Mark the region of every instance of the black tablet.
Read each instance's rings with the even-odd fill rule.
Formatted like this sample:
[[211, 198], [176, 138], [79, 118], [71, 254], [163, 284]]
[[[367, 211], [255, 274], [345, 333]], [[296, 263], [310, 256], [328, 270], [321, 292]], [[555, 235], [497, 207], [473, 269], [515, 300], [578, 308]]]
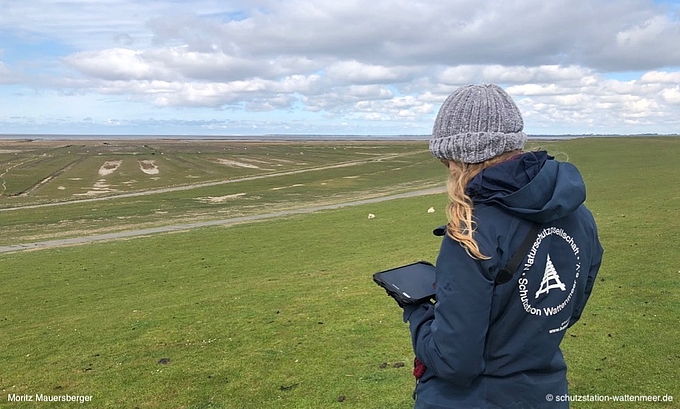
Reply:
[[373, 279], [378, 285], [382, 287], [393, 297], [402, 304], [415, 304], [431, 300], [435, 295], [435, 269], [434, 265], [426, 261], [422, 261], [402, 266], [388, 270], [379, 272], [373, 275]]

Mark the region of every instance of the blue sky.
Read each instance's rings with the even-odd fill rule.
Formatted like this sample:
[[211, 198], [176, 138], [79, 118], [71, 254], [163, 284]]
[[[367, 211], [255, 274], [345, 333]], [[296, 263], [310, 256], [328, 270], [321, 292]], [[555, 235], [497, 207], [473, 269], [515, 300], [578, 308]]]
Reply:
[[680, 133], [680, 7], [677, 1], [510, 0], [506, 1], [453, 0], [445, 2], [410, 0], [386, 0], [329, 2], [325, 0], [142, 1], [112, 0], [87, 1], [4, 1], [0, 24], [0, 133], [192, 135], [291, 134], [428, 134], [440, 105], [453, 89], [471, 83], [497, 83], [512, 94], [523, 114], [527, 134], [636, 133]]

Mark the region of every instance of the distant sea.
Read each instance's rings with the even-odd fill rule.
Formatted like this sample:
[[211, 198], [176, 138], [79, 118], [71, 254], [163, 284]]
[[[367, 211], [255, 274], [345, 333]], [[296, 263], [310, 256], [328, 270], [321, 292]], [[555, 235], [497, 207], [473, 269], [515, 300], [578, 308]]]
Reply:
[[[255, 135], [134, 135], [128, 134], [114, 135], [92, 134], [0, 134], [0, 140], [126, 140], [198, 140], [237, 141], [384, 141], [428, 140], [431, 135], [313, 135], [307, 134], [303, 135], [283, 134]], [[528, 135], [529, 139], [572, 139], [586, 136], [568, 135]]]
[[[396, 141], [419, 140], [428, 140], [431, 135], [345, 135], [279, 134], [257, 135], [144, 135], [122, 134], [118, 135], [88, 134], [0, 134], [0, 140], [50, 140], [57, 141], [62, 140], [66, 141], [73, 140], [189, 140], [200, 141], [204, 140], [227, 141]], [[529, 140], [567, 140], [579, 138], [596, 137], [653, 137], [672, 136], [657, 134], [631, 135], [596, 135], [528, 135]]]

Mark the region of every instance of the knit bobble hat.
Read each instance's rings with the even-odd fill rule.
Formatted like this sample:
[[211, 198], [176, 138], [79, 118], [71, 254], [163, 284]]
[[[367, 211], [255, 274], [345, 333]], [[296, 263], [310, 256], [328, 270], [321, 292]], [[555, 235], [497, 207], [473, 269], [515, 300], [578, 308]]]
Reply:
[[466, 163], [480, 163], [506, 152], [523, 148], [527, 138], [523, 131], [523, 121], [520, 111], [509, 95], [497, 85], [467, 85], [456, 90], [443, 102], [435, 121], [431, 138], [429, 142], [429, 148], [432, 155], [440, 159], [454, 160]]

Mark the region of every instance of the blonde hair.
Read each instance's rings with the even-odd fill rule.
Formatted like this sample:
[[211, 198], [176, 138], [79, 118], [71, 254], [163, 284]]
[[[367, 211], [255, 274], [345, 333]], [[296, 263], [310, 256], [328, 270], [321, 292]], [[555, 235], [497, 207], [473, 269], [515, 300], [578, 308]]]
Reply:
[[473, 236], [475, 229], [475, 223], [473, 219], [473, 201], [465, 192], [468, 183], [480, 172], [489, 167], [505, 161], [523, 152], [516, 150], [502, 154], [483, 162], [470, 164], [451, 160], [442, 162], [449, 167], [449, 176], [447, 184], [447, 190], [450, 201], [446, 209], [446, 215], [448, 220], [447, 235], [464, 246], [467, 251], [473, 258], [483, 260], [492, 258], [481, 253], [479, 246]]

